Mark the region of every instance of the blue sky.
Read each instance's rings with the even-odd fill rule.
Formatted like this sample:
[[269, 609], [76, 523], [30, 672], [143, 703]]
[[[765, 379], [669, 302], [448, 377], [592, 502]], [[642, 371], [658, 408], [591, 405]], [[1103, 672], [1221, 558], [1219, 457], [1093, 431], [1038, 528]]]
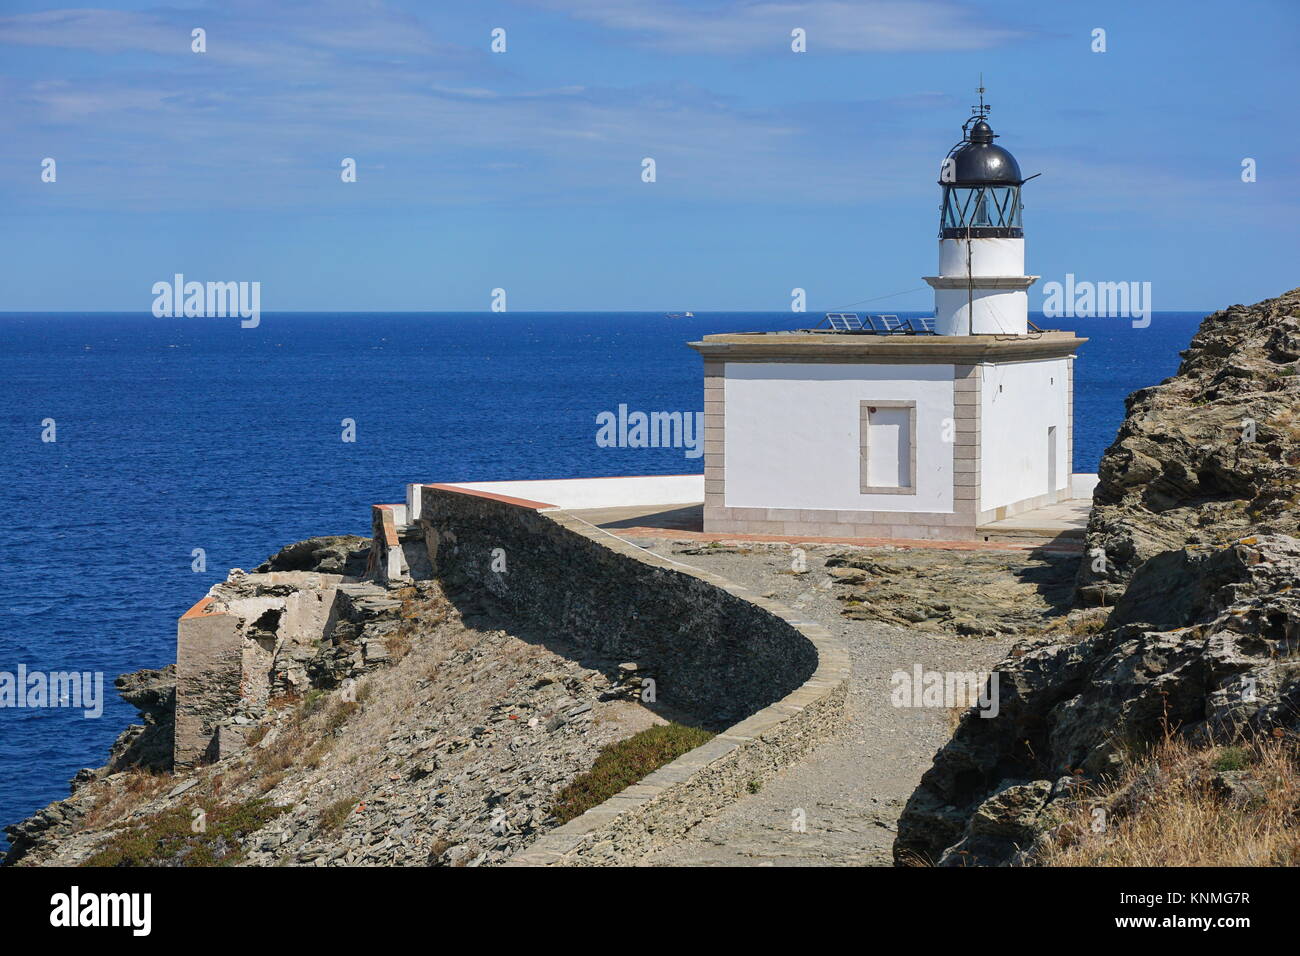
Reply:
[[[0, 310], [149, 310], [152, 284], [182, 271], [189, 279], [261, 281], [263, 310], [487, 310], [492, 288], [506, 288], [510, 310], [784, 310], [800, 286], [813, 312], [915, 289], [874, 304], [885, 310], [929, 309], [933, 295], [919, 277], [935, 272], [939, 166], [968, 112], [982, 70], [999, 140], [1036, 179], [1024, 189], [1028, 271], [1044, 276], [1030, 297], [1039, 309], [1044, 283], [1072, 271], [1080, 279], [1151, 282], [1156, 310], [1207, 309], [1269, 297], [1300, 284], [1300, 127], [1298, 123], [1300, 2], [1077, 3], [835, 0], [340, 2], [121, 3], [91, 8], [0, 0], [0, 262]], [[192, 28], [207, 30], [207, 53], [190, 52]], [[342, 158], [356, 158], [358, 182], [340, 181]], [[57, 183], [40, 182], [43, 158], [57, 160]], [[791, 29], [807, 31], [807, 53], [791, 52]], [[490, 51], [492, 29], [506, 30], [507, 53]], [[1240, 181], [1244, 157], [1257, 160], [1257, 182]], [[656, 160], [657, 182], [641, 182], [642, 158]], [[1093, 29], [1106, 30], [1106, 53], [1091, 52]]]

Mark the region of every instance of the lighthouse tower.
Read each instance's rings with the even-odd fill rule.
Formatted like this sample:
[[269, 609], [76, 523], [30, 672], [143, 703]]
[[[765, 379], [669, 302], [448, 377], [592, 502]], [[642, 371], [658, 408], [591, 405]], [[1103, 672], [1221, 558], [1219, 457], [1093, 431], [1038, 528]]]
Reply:
[[988, 335], [1025, 335], [1028, 331], [1028, 288], [1039, 276], [1024, 275], [1024, 245], [1020, 191], [1025, 181], [1013, 154], [993, 142], [996, 136], [987, 120], [988, 109], [980, 86], [980, 102], [964, 125], [962, 141], [949, 152], [940, 170], [942, 197], [939, 242], [939, 275], [924, 278], [935, 291], [935, 328], [939, 336]]

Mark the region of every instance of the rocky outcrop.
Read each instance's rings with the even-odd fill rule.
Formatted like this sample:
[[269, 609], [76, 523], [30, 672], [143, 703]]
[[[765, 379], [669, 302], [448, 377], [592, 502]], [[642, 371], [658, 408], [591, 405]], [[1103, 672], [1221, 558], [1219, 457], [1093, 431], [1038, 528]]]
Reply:
[[164, 774], [172, 769], [172, 745], [175, 699], [175, 666], [169, 665], [161, 669], [146, 669], [122, 675], [115, 680], [115, 685], [122, 698], [139, 710], [144, 723], [128, 725], [113, 744], [107, 764], [99, 769], [82, 768], [70, 782], [72, 796], [51, 803], [23, 821], [3, 828], [11, 846], [8, 853], [0, 860], [0, 865], [11, 865], [21, 860], [37, 847], [56, 843], [75, 831], [98, 799], [86, 785], [112, 775], [135, 769]]
[[830, 556], [825, 565], [845, 617], [857, 620], [872, 620], [923, 631], [983, 636], [1032, 633], [1041, 630], [1066, 614], [1070, 607], [1078, 553], [1043, 549], [1028, 553], [1013, 551], [955, 551], [908, 548], [894, 551], [847, 552]]
[[998, 668], [998, 716], [967, 714], [909, 801], [899, 823], [894, 859], [902, 864], [995, 865], [1031, 862], [1084, 782], [1100, 780], [1115, 771], [1126, 752], [1167, 731], [1207, 742], [1272, 729], [1300, 730], [1300, 589], [1300, 503], [1300, 431], [1296, 363], [1300, 356], [1300, 295], [1300, 290], [1249, 308], [1236, 306], [1207, 318], [1187, 350], [1177, 377], [1129, 397], [1127, 419], [1104, 458], [1078, 591], [1080, 601], [1114, 608], [1101, 633], [1020, 644]]
[[[168, 774], [180, 764], [219, 759], [243, 748], [267, 715], [269, 701], [277, 697], [299, 697], [315, 689], [332, 689], [390, 663], [389, 641], [397, 629], [401, 600], [384, 587], [342, 578], [342, 570], [365, 569], [369, 540], [358, 536], [324, 536], [290, 544], [258, 567], [269, 570], [249, 574], [234, 568], [226, 581], [214, 586], [200, 613], [188, 613], [181, 621], [177, 664], [122, 675], [114, 682], [121, 696], [140, 711], [142, 723], [129, 725], [114, 742], [104, 767], [81, 770], [72, 781], [73, 796], [53, 803], [26, 820], [6, 828], [12, 844], [4, 863], [17, 863], [36, 847], [53, 845], [78, 828], [86, 810], [85, 785], [131, 771]], [[195, 667], [186, 628], [194, 622], [212, 632], [197, 636], [223, 642], [225, 667]]]
[[179, 767], [217, 758], [237, 750], [278, 699], [301, 697], [313, 690], [332, 689], [390, 662], [390, 644], [399, 628], [403, 596], [401, 581], [383, 585], [315, 571], [277, 571], [248, 573], [233, 568], [227, 579], [211, 588], [208, 597], [180, 619], [178, 626], [175, 761]]
[[[504, 863], [552, 831], [564, 840], [563, 852], [547, 844], [543, 861], [620, 862], [683, 830], [812, 747], [836, 726], [848, 664], [829, 665], [831, 636], [743, 589], [607, 536], [572, 516], [550, 515], [459, 492], [428, 508], [415, 543], [439, 553], [437, 580], [362, 582], [319, 569], [356, 549], [306, 544], [285, 549], [274, 560], [297, 570], [233, 571], [179, 621], [177, 675], [134, 675], [126, 689], [161, 718], [173, 698], [177, 745], [173, 776], [95, 771], [77, 792], [11, 831], [24, 865], [74, 865], [127, 857], [145, 866], [171, 863], [176, 856], [153, 857], [148, 832], [194, 810], [257, 816], [254, 828], [203, 853], [251, 865], [479, 865]], [[603, 803], [565, 826], [583, 825], [582, 834], [564, 833], [554, 812], [557, 793], [592, 766], [602, 748], [670, 717], [693, 724], [714, 724], [732, 731], [685, 755], [639, 786], [636, 796]]]
[[288, 545], [253, 570], [256, 574], [277, 571], [301, 571], [343, 575], [347, 577], [361, 577], [365, 572], [371, 544], [369, 538], [353, 535], [334, 535], [309, 538]]
[[1219, 547], [1249, 533], [1296, 533], [1299, 510], [1296, 479], [1300, 466], [1300, 293], [1299, 289], [1249, 307], [1237, 305], [1207, 317], [1186, 352], [1176, 375], [1158, 385], [1133, 393], [1127, 400], [1127, 414], [1115, 441], [1102, 458], [1087, 535], [1088, 559], [1079, 566], [1078, 593], [1081, 603], [1115, 605], [1137, 568], [1158, 554], [1191, 546]]
[[145, 669], [119, 676], [114, 682], [120, 696], [140, 712], [144, 723], [131, 725], [118, 738], [112, 749], [108, 766], [109, 773], [138, 768], [155, 772], [169, 772], [172, 768], [176, 691], [175, 664], [159, 669]]

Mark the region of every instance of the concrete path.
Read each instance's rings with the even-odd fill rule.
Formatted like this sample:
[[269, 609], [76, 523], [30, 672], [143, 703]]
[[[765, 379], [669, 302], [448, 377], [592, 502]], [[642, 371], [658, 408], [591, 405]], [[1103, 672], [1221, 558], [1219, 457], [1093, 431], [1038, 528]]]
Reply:
[[1025, 540], [1061, 542], [1072, 541], [1083, 542], [1092, 504], [1089, 498], [1066, 500], [978, 526], [975, 533], [984, 541], [1008, 541]]
[[[1089, 502], [1070, 502], [1055, 506], [1048, 514], [1039, 515], [1040, 509], [1007, 521], [1008, 533], [985, 532], [981, 526], [980, 538], [975, 540], [945, 541], [886, 538], [845, 537], [701, 531], [703, 505], [652, 505], [591, 509], [571, 509], [566, 512], [597, 527], [615, 532], [623, 537], [710, 542], [734, 542], [842, 544], [864, 547], [912, 547], [949, 550], [1030, 550], [1045, 546], [1065, 551], [1078, 552], [1091, 507]], [[1040, 518], [1044, 528], [1033, 530], [1034, 522]]]
[[[854, 665], [842, 733], [819, 747], [806, 759], [785, 769], [755, 792], [695, 828], [686, 838], [646, 859], [649, 865], [891, 865], [896, 819], [937, 749], [950, 737], [952, 716], [946, 708], [901, 708], [891, 705], [891, 674], [900, 670], [911, 673], [915, 663], [930, 671], [986, 671], [1005, 655], [1012, 642], [1009, 638], [964, 638], [897, 628], [842, 618], [819, 558], [808, 554], [809, 574], [791, 575], [788, 555], [768, 550], [748, 554], [676, 555], [665, 543], [639, 542], [673, 558], [723, 575], [806, 613], [844, 637]], [[793, 828], [800, 810], [807, 830]]]

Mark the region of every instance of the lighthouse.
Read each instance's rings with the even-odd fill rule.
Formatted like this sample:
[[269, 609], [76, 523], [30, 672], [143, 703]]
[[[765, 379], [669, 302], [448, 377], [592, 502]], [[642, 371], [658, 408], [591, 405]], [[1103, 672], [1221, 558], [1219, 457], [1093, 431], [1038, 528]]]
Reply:
[[1028, 288], [1039, 276], [1024, 275], [1025, 256], [1021, 193], [1024, 182], [1018, 162], [1008, 150], [996, 144], [981, 86], [979, 103], [963, 126], [961, 141], [951, 149], [941, 165], [939, 183], [942, 190], [939, 233], [939, 275], [924, 278], [935, 291], [935, 330], [940, 336], [1023, 335], [1028, 332]]
[[1028, 323], [1027, 290], [1037, 277], [1026, 275], [1021, 192], [1026, 181], [1014, 156], [996, 143], [982, 94], [941, 168], [940, 274], [926, 279], [935, 290], [935, 320], [833, 312], [814, 328], [710, 335], [690, 344], [704, 359], [704, 531], [907, 540], [1020, 540], [1027, 528], [1053, 535], [1050, 510], [1092, 490], [1086, 479], [1073, 474], [1073, 372], [1076, 350], [1086, 341], [1070, 331], [1037, 328]]

